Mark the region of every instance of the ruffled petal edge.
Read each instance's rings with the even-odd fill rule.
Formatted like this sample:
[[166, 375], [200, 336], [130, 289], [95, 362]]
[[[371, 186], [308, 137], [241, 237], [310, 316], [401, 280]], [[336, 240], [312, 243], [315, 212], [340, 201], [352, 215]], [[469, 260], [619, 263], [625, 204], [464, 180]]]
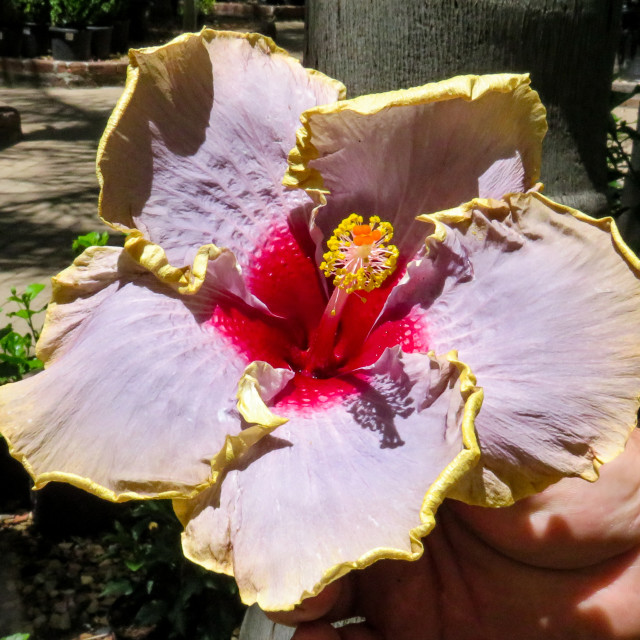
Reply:
[[[50, 472], [37, 474], [25, 456], [18, 451], [7, 435], [3, 433], [10, 455], [22, 464], [34, 482], [34, 489], [40, 489], [50, 482], [62, 482], [70, 484], [111, 502], [123, 502], [131, 500], [166, 499], [190, 499], [216, 483], [223, 469], [244, 453], [247, 449], [288, 420], [272, 413], [265, 403], [283, 387], [294, 374], [288, 371], [274, 368], [263, 362], [253, 362], [248, 365], [238, 382], [237, 409], [248, 426], [236, 435], [227, 435], [221, 450], [211, 459], [211, 474], [206, 481], [195, 486], [188, 492], [174, 490], [162, 491], [150, 496], [133, 491], [116, 492], [86, 477], [66, 472]], [[82, 267], [96, 257], [110, 259], [123, 250], [113, 247], [90, 247], [77, 258], [69, 267], [53, 278], [53, 294], [38, 346], [38, 354], [46, 367], [53, 363], [60, 336], [56, 328], [55, 311], [56, 306], [99, 291], [115, 281], [123, 274], [106, 270], [97, 278], [88, 281], [83, 278]], [[130, 263], [128, 267], [138, 270], [138, 264]], [[7, 385], [3, 391], [9, 390], [14, 385]]]
[[[311, 590], [303, 592], [297, 602], [279, 605], [276, 610], [261, 603], [259, 594], [256, 600], [257, 604], [265, 610], [291, 611], [304, 600], [317, 595], [329, 584], [339, 579], [353, 570], [365, 568], [380, 560], [391, 559], [414, 561], [422, 556], [424, 549], [421, 539], [436, 526], [435, 514], [438, 508], [456, 485], [477, 463], [480, 458], [480, 451], [476, 436], [474, 422], [483, 402], [483, 389], [477, 386], [475, 377], [468, 366], [459, 360], [456, 351], [452, 351], [442, 358], [458, 370], [459, 389], [463, 402], [463, 411], [461, 423], [462, 441], [464, 448], [445, 468], [427, 491], [423, 499], [420, 511], [421, 524], [409, 531], [411, 551], [406, 551], [395, 548], [375, 548], [355, 560], [338, 564], [329, 568]], [[185, 527], [188, 521], [189, 508], [183, 501], [174, 500], [173, 505], [175, 513]], [[229, 564], [218, 564], [204, 567], [233, 577], [233, 567]], [[186, 542], [186, 534], [183, 532], [183, 554], [192, 561], [202, 565], [202, 560], [191, 556]], [[431, 358], [436, 356], [430, 351]]]
[[[449, 210], [418, 216], [417, 220], [433, 224], [433, 230], [427, 237], [425, 242], [427, 255], [431, 246], [445, 242], [447, 235], [446, 225], [456, 227], [468, 227], [472, 222], [472, 210], [478, 207], [489, 220], [502, 220], [511, 213], [510, 202], [518, 198], [529, 197], [536, 199], [557, 213], [568, 214], [578, 220], [608, 233], [611, 237], [612, 245], [636, 277], [640, 278], [640, 260], [622, 238], [615, 221], [612, 217], [594, 218], [575, 209], [555, 202], [544, 196], [536, 190], [531, 190], [525, 194], [508, 194], [501, 200], [476, 198], [458, 207]], [[512, 474], [507, 475], [502, 470], [503, 491], [487, 496], [483, 489], [477, 489], [484, 486], [482, 476], [484, 468], [481, 461], [450, 490], [449, 497], [473, 505], [496, 508], [510, 506], [519, 500], [542, 491], [562, 478], [552, 478], [532, 484]], [[602, 465], [613, 460], [624, 450], [623, 446], [606, 456], [594, 455], [592, 468], [578, 477], [594, 483], [599, 477], [599, 470]], [[628, 438], [638, 425], [638, 417], [634, 422], [628, 426]]]
[[289, 420], [275, 414], [267, 407], [265, 400], [276, 394], [269, 392], [265, 393], [264, 386], [275, 384], [275, 388], [280, 391], [293, 376], [293, 372], [280, 369], [275, 369], [266, 363], [259, 360], [248, 365], [238, 383], [237, 404], [238, 410], [246, 422], [251, 425], [236, 435], [228, 435], [221, 450], [213, 459], [211, 464], [213, 484], [217, 481], [225, 468], [261, 439]]
[[493, 74], [480, 76], [473, 75], [459, 76], [447, 80], [409, 89], [362, 96], [332, 104], [319, 106], [308, 110], [301, 115], [302, 126], [297, 132], [296, 145], [289, 154], [289, 166], [283, 180], [284, 185], [291, 188], [302, 188], [319, 205], [326, 204], [325, 194], [329, 193], [319, 171], [309, 166], [310, 162], [319, 157], [319, 152], [312, 142], [311, 120], [314, 116], [350, 111], [363, 115], [370, 115], [392, 107], [416, 105], [459, 98], [469, 101], [476, 100], [490, 92], [514, 92], [519, 89], [527, 94], [521, 98], [529, 102], [534, 125], [531, 132], [537, 144], [532, 145], [530, 162], [531, 182], [535, 183], [539, 179], [541, 159], [541, 144], [547, 130], [545, 107], [541, 103], [537, 93], [529, 88], [530, 79], [529, 74], [516, 75], [512, 74]]
[[194, 497], [215, 483], [215, 477], [212, 473], [212, 480], [196, 485], [190, 492], [172, 490], [159, 492], [153, 495], [145, 495], [132, 491], [116, 492], [83, 476], [65, 472], [49, 472], [37, 475], [24, 455], [19, 453], [12, 443], [9, 437], [2, 434], [7, 443], [9, 454], [23, 465], [25, 469], [34, 482], [33, 490], [40, 490], [50, 482], [59, 482], [69, 484], [110, 502], [120, 503], [132, 500], [178, 499], [186, 499]]
[[[37, 475], [25, 456], [17, 452], [9, 438], [5, 436], [10, 454], [22, 464], [33, 480], [35, 490], [41, 489], [50, 482], [62, 482], [70, 484], [106, 500], [119, 503], [132, 500], [169, 499], [177, 500], [174, 504], [180, 504], [181, 500], [193, 498], [204, 490], [214, 485], [218, 480], [223, 470], [259, 440], [287, 421], [287, 419], [274, 414], [268, 409], [262, 396], [260, 381], [270, 370], [279, 372], [266, 363], [255, 362], [248, 365], [238, 384], [237, 404], [239, 412], [250, 425], [236, 435], [228, 435], [221, 449], [211, 460], [211, 475], [207, 481], [196, 486], [188, 493], [177, 491], [164, 491], [152, 496], [140, 494], [134, 491], [116, 492], [93, 481], [89, 478], [64, 472], [50, 472]], [[279, 374], [279, 382], [284, 386], [288, 380], [287, 372], [283, 372]]]
[[490, 219], [499, 221], [508, 215], [511, 209], [509, 203], [514, 199], [520, 197], [531, 197], [538, 200], [557, 213], [566, 213], [583, 222], [609, 233], [615, 248], [636, 276], [640, 277], [640, 260], [622, 238], [615, 221], [612, 217], [594, 218], [571, 207], [554, 202], [537, 191], [532, 190], [524, 194], [507, 194], [504, 200], [477, 198], [452, 209], [419, 216], [415, 219], [435, 225], [434, 229], [426, 238], [426, 248], [428, 252], [431, 242], [443, 243], [447, 236], [445, 225], [454, 226], [468, 226], [472, 221], [471, 211], [475, 208], [480, 208]]
[[[252, 47], [283, 55], [288, 64], [299, 66], [299, 61], [283, 49], [277, 46], [271, 38], [255, 33], [242, 33], [230, 31], [218, 31], [204, 27], [200, 33], [188, 33], [180, 35], [164, 45], [139, 49], [129, 50], [129, 62], [125, 87], [110, 117], [98, 146], [96, 162], [96, 172], [99, 185], [101, 189], [98, 204], [98, 214], [101, 220], [112, 229], [128, 234], [125, 248], [139, 264], [156, 275], [159, 280], [170, 285], [181, 294], [194, 294], [203, 284], [208, 259], [216, 257], [221, 250], [213, 245], [203, 245], [198, 250], [191, 266], [173, 267], [169, 262], [163, 249], [145, 238], [142, 232], [136, 229], [133, 221], [109, 221], [103, 214], [103, 194], [104, 178], [101, 168], [101, 161], [110, 137], [118, 125], [133, 96], [140, 77], [140, 70], [137, 58], [138, 53], [150, 54], [160, 49], [184, 42], [194, 38], [202, 38], [208, 42], [216, 38], [239, 39], [248, 41]], [[309, 75], [323, 80], [335, 88], [341, 101], [346, 97], [346, 88], [342, 83], [316, 70], [306, 69]]]
[[124, 244], [125, 251], [140, 265], [153, 274], [162, 282], [170, 286], [179, 293], [185, 295], [191, 295], [197, 292], [204, 282], [209, 261], [219, 257], [224, 250], [210, 244], [199, 247], [194, 258], [191, 266], [177, 267], [171, 265], [163, 248], [146, 239], [140, 231], [136, 230], [129, 233]]

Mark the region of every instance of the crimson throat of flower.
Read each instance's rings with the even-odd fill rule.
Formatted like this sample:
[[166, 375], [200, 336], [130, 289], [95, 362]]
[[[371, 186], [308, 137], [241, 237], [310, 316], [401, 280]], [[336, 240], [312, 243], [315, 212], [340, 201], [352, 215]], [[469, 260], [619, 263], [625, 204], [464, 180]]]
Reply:
[[393, 226], [388, 222], [381, 221], [378, 216], [372, 216], [366, 225], [361, 215], [353, 213], [343, 220], [333, 233], [327, 244], [328, 251], [324, 254], [320, 269], [327, 278], [333, 278], [334, 290], [323, 313], [319, 324], [311, 339], [307, 353], [304, 374], [315, 375], [334, 366], [332, 362], [339, 324], [349, 295], [360, 291], [367, 293], [380, 286], [395, 270], [399, 253], [397, 247], [389, 243], [393, 236]]

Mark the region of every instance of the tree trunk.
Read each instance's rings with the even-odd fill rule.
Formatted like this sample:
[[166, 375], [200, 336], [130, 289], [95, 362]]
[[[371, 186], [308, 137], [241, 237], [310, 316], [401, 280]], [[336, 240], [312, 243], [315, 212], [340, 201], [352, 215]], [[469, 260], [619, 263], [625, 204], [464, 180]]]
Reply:
[[542, 176], [548, 196], [590, 213], [603, 213], [606, 208], [606, 128], [614, 55], [620, 19], [621, 0], [367, 0], [307, 0], [307, 46], [304, 63], [344, 82], [351, 96], [414, 86], [461, 74], [507, 72], [531, 72], [532, 85], [539, 93], [548, 111], [549, 132], [543, 147]]

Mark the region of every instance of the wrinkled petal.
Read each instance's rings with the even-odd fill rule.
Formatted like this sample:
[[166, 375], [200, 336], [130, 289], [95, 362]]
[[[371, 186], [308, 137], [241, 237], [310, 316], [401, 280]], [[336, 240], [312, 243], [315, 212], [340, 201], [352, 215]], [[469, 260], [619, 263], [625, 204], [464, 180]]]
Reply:
[[[46, 370], [24, 381], [0, 388], [0, 424], [14, 455], [24, 463], [39, 487], [51, 480], [67, 481], [113, 501], [137, 497], [187, 497], [213, 483], [221, 468], [229, 437], [239, 437], [236, 448], [253, 443], [261, 433], [244, 430], [236, 396], [246, 365], [226, 339], [207, 322], [215, 301], [215, 290], [205, 286], [194, 296], [180, 297], [117, 248], [91, 248], [54, 280], [54, 301], [49, 310], [38, 353], [46, 362]], [[272, 380], [272, 390], [287, 383], [289, 372]]]
[[528, 76], [502, 74], [491, 76], [463, 76], [413, 89], [363, 97], [311, 109], [302, 115], [303, 128], [298, 133], [297, 145], [290, 155], [285, 184], [306, 189], [320, 203], [327, 201], [326, 207], [320, 209], [316, 221], [325, 236], [348, 214], [377, 215], [393, 224], [395, 229], [394, 243], [403, 251], [411, 253], [420, 246], [420, 237], [413, 219], [417, 215], [448, 209], [475, 197], [500, 197], [508, 192], [529, 190], [538, 179], [542, 139], [546, 131], [545, 112], [536, 92], [530, 90]]
[[[424, 217], [434, 231], [430, 243], [430, 265], [419, 272], [430, 279], [431, 286], [417, 302], [427, 320], [430, 347], [438, 351], [455, 348], [481, 381], [485, 394], [483, 409], [476, 422], [483, 463], [477, 466], [455, 491], [459, 498], [479, 504], [502, 505], [539, 490], [564, 476], [576, 476], [595, 481], [599, 466], [619, 454], [636, 422], [640, 389], [640, 263], [624, 245], [611, 219], [596, 220], [551, 202], [537, 194], [519, 195], [502, 202], [478, 201], [460, 209]], [[408, 296], [398, 296], [397, 301], [406, 307]]]
[[454, 482], [474, 464], [478, 454], [474, 439], [473, 420], [482, 398], [468, 369], [451, 355], [448, 359], [422, 353], [404, 354], [397, 348], [386, 350], [377, 363], [352, 376], [353, 393], [323, 410], [302, 410], [294, 414], [283, 399], [272, 409], [290, 420], [257, 443], [234, 465], [229, 466], [218, 484], [190, 501], [174, 501], [176, 511], [186, 527], [182, 542], [186, 556], [210, 569], [235, 575], [243, 600], [269, 610], [288, 609], [354, 568], [362, 568], [382, 558], [416, 559], [422, 552], [421, 538], [434, 527], [434, 513]]
[[131, 52], [127, 86], [109, 122], [97, 156], [102, 188], [100, 208], [104, 220], [123, 230], [140, 229], [145, 239], [162, 247], [170, 264], [179, 267], [192, 263], [199, 247], [211, 243], [233, 250], [241, 266], [246, 264], [256, 237], [267, 233], [274, 221], [304, 209], [308, 215], [310, 201], [303, 192], [286, 190], [281, 183], [289, 150], [294, 145], [300, 112], [315, 105], [334, 101], [343, 95], [343, 86], [319, 73], [308, 71], [267, 38], [254, 34], [238, 34], [205, 30], [200, 34], [185, 34], [165, 46]]

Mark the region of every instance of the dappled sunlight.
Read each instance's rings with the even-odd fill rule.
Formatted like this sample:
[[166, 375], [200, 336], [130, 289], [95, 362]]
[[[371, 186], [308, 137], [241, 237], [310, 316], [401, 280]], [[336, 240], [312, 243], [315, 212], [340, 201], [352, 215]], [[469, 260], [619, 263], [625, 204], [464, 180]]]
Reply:
[[0, 90], [0, 101], [17, 108], [20, 113], [24, 139], [0, 152], [0, 260], [0, 299], [5, 300], [11, 287], [21, 288], [35, 280], [48, 284], [49, 276], [65, 267], [72, 260], [71, 243], [77, 235], [102, 228], [97, 215], [98, 185], [94, 167], [97, 145], [109, 115], [121, 92], [121, 87], [96, 89], [14, 88]]

